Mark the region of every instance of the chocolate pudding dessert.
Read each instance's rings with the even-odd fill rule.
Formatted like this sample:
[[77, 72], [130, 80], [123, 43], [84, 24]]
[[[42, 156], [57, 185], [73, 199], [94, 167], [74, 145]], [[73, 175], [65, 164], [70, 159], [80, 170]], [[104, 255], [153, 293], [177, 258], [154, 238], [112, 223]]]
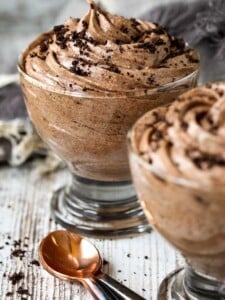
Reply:
[[54, 26], [52, 30], [37, 37], [22, 54], [19, 67], [23, 93], [30, 116], [39, 134], [54, 152], [66, 162], [72, 173], [72, 184], [61, 189], [53, 195], [51, 207], [56, 220], [68, 228], [83, 234], [108, 236], [112, 235], [142, 232], [150, 228], [138, 202], [131, 182], [126, 143], [126, 134], [131, 125], [146, 111], [171, 102], [180, 94], [196, 85], [198, 75], [199, 61], [197, 52], [186, 46], [184, 41], [172, 37], [157, 24], [113, 15], [99, 8], [93, 1], [89, 1], [90, 9], [82, 19], [71, 18], [62, 25]]
[[199, 66], [199, 60], [196, 51], [188, 48], [182, 40], [171, 37], [163, 28], [156, 24], [148, 22], [116, 16], [104, 11], [90, 1], [90, 8], [87, 14], [81, 19], [71, 18], [62, 25], [55, 26], [52, 30], [39, 36], [22, 55], [20, 68], [22, 86], [28, 110], [38, 132], [43, 139], [61, 158], [67, 162], [72, 172], [81, 177], [103, 181], [123, 181], [130, 180], [125, 137], [128, 130], [135, 120], [148, 110], [170, 102], [180, 93], [196, 85], [197, 74]]
[[130, 158], [133, 177], [139, 198], [150, 222], [163, 236], [182, 252], [191, 266], [196, 272], [221, 280], [225, 280], [225, 83], [213, 83], [202, 87], [196, 88], [183, 94], [174, 102], [170, 105], [159, 108], [147, 113], [137, 121], [129, 135], [130, 140]]

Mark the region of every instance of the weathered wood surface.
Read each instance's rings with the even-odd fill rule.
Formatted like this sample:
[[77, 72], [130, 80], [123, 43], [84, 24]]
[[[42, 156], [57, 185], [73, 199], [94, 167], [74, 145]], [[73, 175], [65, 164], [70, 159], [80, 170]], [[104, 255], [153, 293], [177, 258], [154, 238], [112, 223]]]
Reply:
[[[72, 284], [63, 282], [52, 277], [40, 267], [31, 264], [32, 259], [37, 259], [37, 251], [40, 240], [50, 231], [61, 227], [51, 220], [50, 211], [50, 202], [51, 192], [56, 188], [66, 183], [69, 179], [69, 175], [67, 171], [61, 171], [49, 177], [42, 178], [38, 178], [33, 169], [29, 167], [25, 167], [18, 169], [14, 169], [7, 167], [0, 167], [0, 262], [0, 300], [11, 299], [16, 300], [22, 298], [16, 292], [20, 286], [27, 288], [31, 296], [23, 298], [38, 300], [61, 300], [78, 299], [85, 300], [91, 298], [80, 284], [76, 283]], [[151, 233], [124, 239], [105, 240], [99, 239], [93, 240], [105, 260], [110, 263], [104, 266], [104, 271], [121, 282], [134, 290], [146, 299], [156, 299], [157, 292], [157, 288], [163, 277], [183, 262], [173, 249], [169, 246], [154, 232]], [[10, 258], [11, 249], [16, 249], [12, 246], [13, 240], [22, 240], [21, 249], [27, 250], [25, 257], [21, 260], [17, 257]], [[26, 277], [16, 285], [12, 285], [8, 277], [16, 271], [23, 271]], [[13, 296], [6, 297], [6, 292], [13, 292]], [[23, 246], [24, 242], [30, 244], [27, 248]], [[29, 236], [29, 241], [24, 238]]]

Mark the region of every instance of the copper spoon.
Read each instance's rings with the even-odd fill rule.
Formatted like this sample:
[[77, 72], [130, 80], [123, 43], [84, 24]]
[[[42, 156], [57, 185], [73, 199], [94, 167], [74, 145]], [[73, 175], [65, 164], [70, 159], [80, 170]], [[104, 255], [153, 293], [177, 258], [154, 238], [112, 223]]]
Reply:
[[48, 234], [42, 241], [39, 247], [39, 256], [42, 266], [52, 275], [60, 279], [68, 281], [80, 281], [89, 291], [95, 300], [114, 300], [116, 299], [121, 300], [144, 300], [144, 299], [132, 291], [101, 271], [102, 261], [99, 253], [95, 246], [76, 233], [63, 230], [58, 230]]

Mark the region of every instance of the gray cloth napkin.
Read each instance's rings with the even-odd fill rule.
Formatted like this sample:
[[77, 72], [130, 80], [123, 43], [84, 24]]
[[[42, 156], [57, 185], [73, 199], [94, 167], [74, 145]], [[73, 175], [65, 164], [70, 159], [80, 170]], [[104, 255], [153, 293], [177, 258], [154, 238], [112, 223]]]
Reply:
[[30, 157], [37, 157], [41, 158], [35, 166], [35, 170], [38, 176], [46, 174], [54, 171], [57, 169], [64, 167], [64, 165], [60, 159], [51, 151], [48, 148], [42, 141], [36, 132], [28, 117], [20, 87], [17, 83], [13, 83], [0, 88], [0, 163], [6, 163], [6, 162], [12, 166], [18, 166], [24, 164]]
[[26, 160], [34, 154], [43, 155], [47, 154], [46, 148], [37, 134], [34, 129], [34, 128], [29, 120], [24, 102], [22, 93], [20, 87], [16, 82], [11, 84], [7, 85], [0, 88], [0, 162], [7, 162], [12, 165], [15, 166], [23, 164]]

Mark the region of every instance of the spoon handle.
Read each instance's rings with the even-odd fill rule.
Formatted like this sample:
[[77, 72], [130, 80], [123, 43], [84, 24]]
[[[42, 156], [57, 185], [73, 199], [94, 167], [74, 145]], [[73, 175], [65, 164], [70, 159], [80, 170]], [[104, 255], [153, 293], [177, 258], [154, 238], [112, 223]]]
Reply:
[[128, 288], [121, 284], [117, 281], [112, 278], [106, 274], [102, 274], [96, 278], [96, 282], [98, 282], [98, 281], [102, 283], [112, 291], [114, 295], [118, 295], [120, 300], [144, 300], [144, 298], [143, 298]]
[[82, 280], [83, 285], [87, 288], [90, 293], [95, 300], [120, 300], [120, 298], [113, 294], [115, 293], [111, 290], [105, 285], [100, 281], [96, 280], [93, 278], [87, 278]]

